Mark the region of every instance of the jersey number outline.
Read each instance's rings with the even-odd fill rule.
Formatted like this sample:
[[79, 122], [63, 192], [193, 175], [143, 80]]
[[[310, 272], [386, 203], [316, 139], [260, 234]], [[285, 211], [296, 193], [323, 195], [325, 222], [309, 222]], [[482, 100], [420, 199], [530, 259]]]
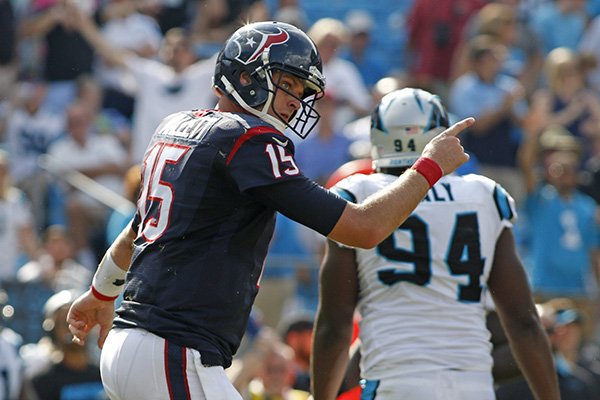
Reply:
[[[455, 226], [449, 244], [445, 261], [452, 275], [468, 275], [469, 279], [468, 284], [458, 286], [457, 300], [468, 302], [476, 302], [480, 301], [482, 289], [480, 282], [480, 278], [483, 273], [485, 260], [481, 255], [478, 220], [476, 213], [456, 214]], [[397, 229], [409, 231], [412, 237], [413, 245], [412, 251], [396, 247], [393, 234], [380, 243], [377, 248], [381, 256], [391, 261], [409, 263], [414, 264], [414, 270], [410, 272], [399, 271], [394, 268], [381, 269], [377, 272], [379, 280], [383, 283], [390, 286], [403, 281], [422, 286], [428, 285], [432, 277], [431, 264], [430, 245], [427, 224], [417, 216], [412, 215]]]
[[144, 160], [142, 174], [142, 188], [138, 203], [138, 208], [140, 215], [139, 236], [143, 237], [145, 241], [150, 243], [155, 241], [161, 237], [169, 226], [173, 201], [175, 196], [172, 184], [167, 179], [165, 172], [168, 166], [178, 164], [191, 147], [190, 146], [161, 142], [157, 142], [150, 150]]
[[282, 177], [282, 165], [280, 164], [288, 164], [289, 166], [283, 170], [286, 175], [291, 176], [298, 175], [300, 171], [291, 155], [286, 154], [285, 149], [279, 145], [275, 146], [270, 143], [266, 145], [265, 152], [268, 154], [272, 169], [273, 176], [278, 179]]

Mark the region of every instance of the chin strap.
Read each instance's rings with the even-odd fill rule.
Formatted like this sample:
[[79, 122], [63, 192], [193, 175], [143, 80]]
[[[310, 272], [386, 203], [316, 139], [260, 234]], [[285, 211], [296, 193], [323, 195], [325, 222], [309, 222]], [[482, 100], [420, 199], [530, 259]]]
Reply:
[[261, 111], [249, 106], [241, 97], [237, 92], [233, 86], [227, 79], [225, 76], [221, 76], [221, 80], [225, 87], [227, 91], [236, 101], [242, 108], [251, 114], [256, 116], [262, 119], [275, 127], [279, 131], [283, 133], [288, 126], [280, 120], [266, 113], [264, 110], [268, 110], [270, 106], [273, 99], [273, 93], [269, 92], [267, 100]]

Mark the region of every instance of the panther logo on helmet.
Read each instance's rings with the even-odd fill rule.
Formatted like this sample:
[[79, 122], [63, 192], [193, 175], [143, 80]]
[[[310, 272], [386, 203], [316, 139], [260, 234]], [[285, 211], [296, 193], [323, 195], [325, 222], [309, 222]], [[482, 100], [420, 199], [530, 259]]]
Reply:
[[[238, 37], [233, 39], [239, 48], [239, 54], [234, 58], [237, 60], [246, 65], [253, 62], [267, 49], [274, 45], [283, 44], [289, 40], [289, 35], [287, 31], [277, 28], [278, 32], [274, 33], [265, 33], [256, 29], [252, 29], [253, 34], [251, 35], [247, 33], [242, 37]], [[253, 52], [245, 50], [253, 49], [256, 45], [256, 48]]]

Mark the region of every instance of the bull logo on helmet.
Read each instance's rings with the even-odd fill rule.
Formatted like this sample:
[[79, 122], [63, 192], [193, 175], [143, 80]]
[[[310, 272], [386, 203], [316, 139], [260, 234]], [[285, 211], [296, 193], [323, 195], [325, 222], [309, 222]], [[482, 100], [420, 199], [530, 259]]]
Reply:
[[253, 29], [248, 31], [233, 40], [238, 45], [239, 52], [235, 59], [244, 64], [249, 64], [253, 62], [267, 49], [274, 45], [283, 44], [289, 40], [289, 35], [287, 31], [277, 28], [278, 32], [272, 33], [266, 33]]

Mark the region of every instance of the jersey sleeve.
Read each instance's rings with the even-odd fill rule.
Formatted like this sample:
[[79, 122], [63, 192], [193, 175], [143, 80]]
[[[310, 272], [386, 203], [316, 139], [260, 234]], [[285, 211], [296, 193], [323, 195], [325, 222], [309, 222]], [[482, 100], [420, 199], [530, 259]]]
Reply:
[[366, 185], [370, 178], [365, 174], [359, 173], [348, 176], [336, 183], [330, 190], [347, 201], [353, 203], [360, 203], [372, 193], [368, 190]]
[[291, 140], [267, 127], [256, 127], [250, 129], [238, 138], [227, 158], [226, 163], [230, 174], [237, 184], [240, 191], [244, 192], [251, 188], [270, 185], [295, 180], [300, 180], [304, 178], [299, 169], [294, 158], [294, 146]]
[[320, 233], [327, 237], [338, 221], [347, 203], [333, 192], [326, 189], [305, 177], [301, 179], [268, 186], [263, 186], [251, 189], [249, 193], [266, 205], [280, 212], [287, 217]]
[[468, 193], [473, 198], [478, 198], [485, 199], [489, 211], [488, 215], [495, 220], [496, 216], [501, 225], [510, 229], [517, 220], [517, 214], [515, 202], [513, 198], [507, 190], [503, 188], [500, 184], [493, 180], [484, 176], [476, 174], [468, 174], [463, 177], [467, 184], [466, 188], [471, 188]]

